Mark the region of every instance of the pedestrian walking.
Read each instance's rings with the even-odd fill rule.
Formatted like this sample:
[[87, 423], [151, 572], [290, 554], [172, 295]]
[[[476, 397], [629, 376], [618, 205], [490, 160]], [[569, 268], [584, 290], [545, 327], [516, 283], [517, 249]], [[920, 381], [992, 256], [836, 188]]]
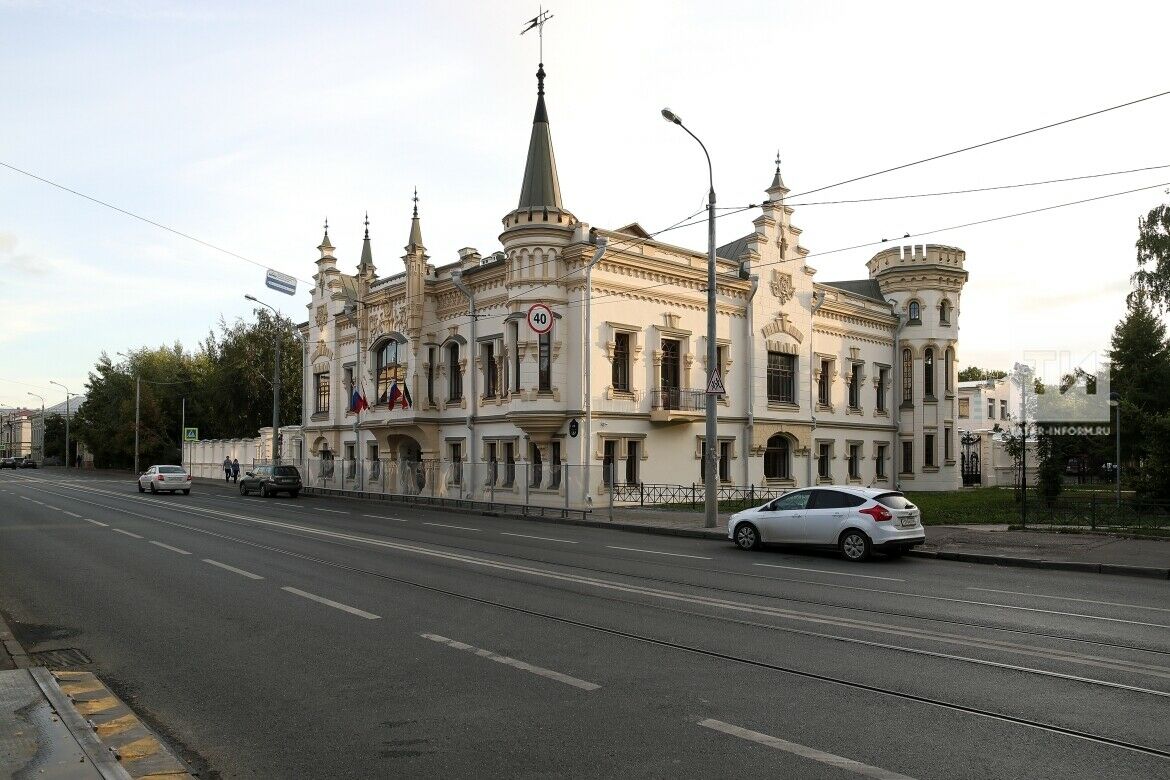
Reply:
[[231, 472], [233, 483], [238, 483], [239, 473], [240, 475], [240, 465], [238, 459], [233, 458], [231, 465]]
[[225, 477], [225, 482], [229, 482], [231, 478], [232, 466], [232, 460], [228, 457], [226, 455], [222, 465], [224, 471]]

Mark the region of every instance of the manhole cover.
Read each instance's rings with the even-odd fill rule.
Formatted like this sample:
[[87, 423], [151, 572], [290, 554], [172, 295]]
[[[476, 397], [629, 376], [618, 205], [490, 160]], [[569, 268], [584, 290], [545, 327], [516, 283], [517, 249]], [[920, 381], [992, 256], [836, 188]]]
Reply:
[[36, 664], [52, 669], [60, 669], [86, 665], [93, 661], [82, 650], [75, 648], [64, 648], [31, 653], [30, 656]]

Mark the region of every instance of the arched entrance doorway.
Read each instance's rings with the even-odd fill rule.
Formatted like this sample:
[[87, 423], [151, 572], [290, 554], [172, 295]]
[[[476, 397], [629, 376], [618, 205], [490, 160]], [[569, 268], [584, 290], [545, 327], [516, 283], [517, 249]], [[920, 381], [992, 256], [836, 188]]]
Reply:
[[391, 461], [388, 465], [393, 478], [392, 492], [416, 495], [425, 491], [428, 486], [430, 466], [429, 459], [424, 456], [423, 448], [415, 438], [406, 434], [395, 433], [387, 436], [387, 450], [391, 455]]

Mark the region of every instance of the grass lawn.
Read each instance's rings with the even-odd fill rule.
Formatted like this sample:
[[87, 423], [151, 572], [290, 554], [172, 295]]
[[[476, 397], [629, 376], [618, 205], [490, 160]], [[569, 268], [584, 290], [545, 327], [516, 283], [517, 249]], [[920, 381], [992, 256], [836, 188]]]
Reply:
[[988, 488], [932, 492], [906, 492], [906, 497], [921, 509], [923, 525], [987, 523], [992, 524], [1010, 524], [1019, 522], [1019, 505], [1015, 502], [1012, 488]]

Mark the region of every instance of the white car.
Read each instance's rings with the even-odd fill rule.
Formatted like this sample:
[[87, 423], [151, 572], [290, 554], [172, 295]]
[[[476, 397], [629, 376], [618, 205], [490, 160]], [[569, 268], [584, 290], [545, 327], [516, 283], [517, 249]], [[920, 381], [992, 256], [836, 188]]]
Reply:
[[167, 492], [174, 493], [180, 491], [185, 495], [189, 495], [192, 487], [192, 477], [183, 467], [172, 465], [154, 465], [138, 478], [138, 491], [142, 493], [148, 491], [152, 493]]
[[864, 561], [876, 550], [895, 557], [926, 540], [919, 510], [898, 491], [848, 486], [825, 486], [791, 491], [761, 506], [734, 514], [728, 521], [728, 537], [744, 550], [756, 549], [762, 544], [789, 544], [836, 548], [848, 561]]

